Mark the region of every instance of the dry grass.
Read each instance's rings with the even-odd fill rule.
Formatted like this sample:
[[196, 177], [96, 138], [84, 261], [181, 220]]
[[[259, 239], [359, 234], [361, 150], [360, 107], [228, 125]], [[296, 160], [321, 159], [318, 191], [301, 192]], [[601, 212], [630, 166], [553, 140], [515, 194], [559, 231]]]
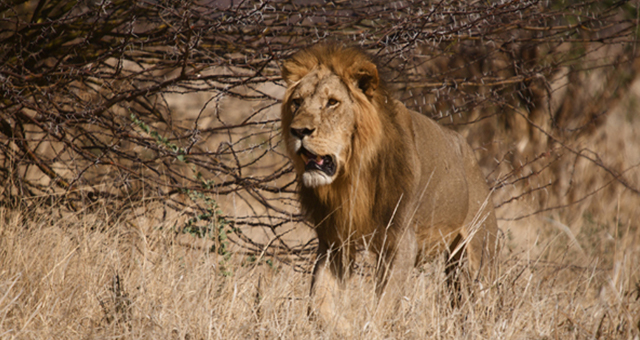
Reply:
[[[64, 216], [53, 208], [37, 214], [0, 210], [1, 229], [0, 234], [0, 339], [208, 339], [333, 338], [331, 331], [321, 329], [307, 317], [307, 297], [310, 275], [298, 272], [274, 259], [273, 265], [243, 265], [244, 258], [238, 254], [225, 261], [221, 256], [177, 242], [171, 224], [140, 218], [106, 222], [104, 211]], [[610, 230], [610, 247], [583, 249], [589, 243], [581, 240], [582, 249], [571, 244], [571, 231], [541, 227], [534, 220], [520, 223], [520, 228], [535, 230], [535, 240], [507, 240], [501, 261], [502, 275], [495, 286], [466, 300], [460, 308], [451, 308], [441, 260], [415, 271], [399, 313], [386, 323], [382, 334], [359, 333], [359, 338], [514, 339], [573, 339], [596, 338], [637, 339], [640, 333], [639, 269], [640, 235], [636, 220], [617, 225], [618, 233]], [[357, 328], [362, 329], [369, 320], [373, 303], [369, 278], [365, 275], [353, 278], [344, 310]]]

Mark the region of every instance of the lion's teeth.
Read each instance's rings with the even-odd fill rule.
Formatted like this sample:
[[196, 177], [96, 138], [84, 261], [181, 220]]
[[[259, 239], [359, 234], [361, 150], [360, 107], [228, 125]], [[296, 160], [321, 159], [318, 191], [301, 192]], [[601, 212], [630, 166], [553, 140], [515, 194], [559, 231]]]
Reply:
[[324, 164], [324, 160], [322, 156], [313, 154], [313, 153], [306, 151], [308, 150], [303, 150], [300, 154], [300, 156], [305, 164], [307, 164], [307, 165], [311, 162], [313, 162], [319, 165], [323, 165]]

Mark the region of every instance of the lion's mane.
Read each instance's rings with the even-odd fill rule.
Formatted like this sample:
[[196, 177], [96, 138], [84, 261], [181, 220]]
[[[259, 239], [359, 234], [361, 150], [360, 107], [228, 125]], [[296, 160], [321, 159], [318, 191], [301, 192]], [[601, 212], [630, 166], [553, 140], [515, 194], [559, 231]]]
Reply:
[[[383, 81], [379, 77], [374, 60], [368, 55], [358, 48], [343, 48], [333, 43], [313, 46], [296, 54], [289, 60], [282, 76], [295, 82], [319, 65], [323, 65], [339, 76], [346, 85], [355, 103], [352, 108], [356, 117], [356, 129], [349, 151], [350, 156], [341, 174], [332, 185], [313, 188], [301, 186], [300, 197], [303, 210], [309, 219], [317, 225], [316, 229], [320, 238], [331, 243], [341, 244], [348, 240], [359, 240], [362, 236], [373, 235], [380, 221], [390, 221], [401, 194], [411, 191], [410, 182], [409, 156], [405, 150], [406, 138], [398, 125], [394, 111], [395, 107]], [[285, 104], [282, 109], [287, 111], [289, 106]], [[291, 99], [286, 97], [284, 103]], [[292, 113], [284, 111], [285, 115]]]

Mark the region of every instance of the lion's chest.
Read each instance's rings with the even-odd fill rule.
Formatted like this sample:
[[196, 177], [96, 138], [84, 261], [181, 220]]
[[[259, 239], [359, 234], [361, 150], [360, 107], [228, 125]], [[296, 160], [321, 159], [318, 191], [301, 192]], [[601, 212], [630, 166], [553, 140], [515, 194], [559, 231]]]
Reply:
[[353, 188], [341, 197], [334, 197], [323, 200], [318, 196], [302, 198], [302, 203], [308, 219], [312, 223], [320, 239], [329, 243], [342, 244], [347, 241], [357, 244], [364, 242], [369, 242], [372, 237], [381, 237], [390, 230], [394, 231], [405, 225], [408, 208], [412, 199], [406, 195], [404, 202], [402, 198], [405, 193], [397, 188], [393, 190], [386, 188], [379, 188], [373, 184], [361, 189]]

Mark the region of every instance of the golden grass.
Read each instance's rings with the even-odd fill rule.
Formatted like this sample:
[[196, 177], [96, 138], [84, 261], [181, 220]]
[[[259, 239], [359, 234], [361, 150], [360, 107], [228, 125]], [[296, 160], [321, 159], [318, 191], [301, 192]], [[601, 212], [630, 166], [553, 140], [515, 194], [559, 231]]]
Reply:
[[[18, 211], [0, 210], [0, 339], [204, 339], [339, 338], [329, 330], [321, 329], [307, 314], [310, 275], [298, 272], [274, 259], [273, 265], [243, 265], [243, 256], [236, 255], [226, 262], [221, 256], [178, 243], [170, 224], [134, 219], [105, 222], [104, 213], [87, 213], [62, 217], [56, 209], [45, 209], [36, 216]], [[637, 339], [640, 333], [639, 267], [640, 251], [640, 231], [635, 220], [617, 227], [623, 233], [613, 234], [610, 247], [577, 250], [564, 230], [540, 227], [538, 218], [519, 223], [520, 227], [539, 231], [533, 242], [506, 239], [501, 261], [501, 276], [496, 285], [465, 299], [459, 308], [451, 308], [443, 271], [443, 261], [436, 261], [415, 271], [398, 313], [385, 324], [380, 334], [360, 333], [358, 338], [435, 339]], [[363, 329], [371, 317], [373, 303], [369, 276], [356, 274], [345, 297], [344, 311], [357, 329]], [[604, 265], [599, 258], [609, 258]], [[513, 242], [520, 242], [518, 251]], [[581, 241], [582, 249], [589, 243]]]

